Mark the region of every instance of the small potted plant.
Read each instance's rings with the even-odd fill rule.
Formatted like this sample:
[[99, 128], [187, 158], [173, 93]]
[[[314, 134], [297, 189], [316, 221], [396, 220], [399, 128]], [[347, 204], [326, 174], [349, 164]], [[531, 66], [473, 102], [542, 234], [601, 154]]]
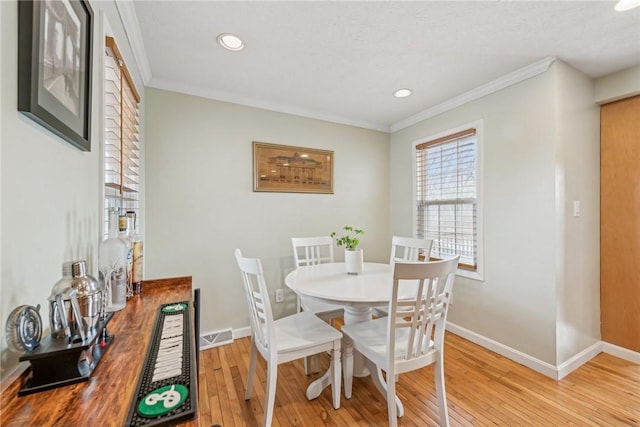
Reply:
[[364, 260], [363, 259], [363, 250], [358, 247], [360, 241], [358, 236], [364, 234], [364, 231], [360, 229], [356, 229], [351, 226], [343, 226], [344, 233], [338, 237], [336, 232], [332, 232], [330, 236], [336, 239], [337, 246], [345, 246], [345, 266], [347, 274], [357, 274], [362, 273]]

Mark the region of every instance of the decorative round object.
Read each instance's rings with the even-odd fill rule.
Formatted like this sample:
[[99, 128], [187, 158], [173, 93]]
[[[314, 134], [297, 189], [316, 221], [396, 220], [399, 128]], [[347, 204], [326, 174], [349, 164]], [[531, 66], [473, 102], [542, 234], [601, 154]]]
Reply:
[[138, 412], [142, 417], [153, 418], [166, 414], [179, 407], [186, 399], [189, 393], [187, 388], [183, 385], [179, 384], [172, 384], [154, 390], [143, 398], [138, 405]]
[[15, 308], [8, 317], [5, 327], [6, 336], [8, 345], [12, 350], [20, 352], [24, 351], [28, 352], [32, 351], [39, 345], [42, 334], [42, 320], [39, 313], [40, 305], [35, 307], [28, 305], [22, 305]]
[[167, 314], [171, 314], [181, 312], [185, 310], [187, 308], [185, 304], [180, 303], [176, 303], [174, 304], [168, 305], [162, 308], [162, 312]]

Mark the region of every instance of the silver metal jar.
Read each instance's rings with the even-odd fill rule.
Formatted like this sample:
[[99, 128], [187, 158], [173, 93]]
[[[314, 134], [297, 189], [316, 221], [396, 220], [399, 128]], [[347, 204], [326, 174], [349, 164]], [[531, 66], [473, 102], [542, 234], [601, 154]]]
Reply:
[[99, 320], [102, 306], [102, 287], [96, 279], [86, 273], [86, 264], [84, 260], [63, 263], [62, 269], [62, 278], [53, 287], [49, 300], [50, 307], [49, 316], [52, 337], [59, 338], [79, 339], [83, 341], [93, 335]]

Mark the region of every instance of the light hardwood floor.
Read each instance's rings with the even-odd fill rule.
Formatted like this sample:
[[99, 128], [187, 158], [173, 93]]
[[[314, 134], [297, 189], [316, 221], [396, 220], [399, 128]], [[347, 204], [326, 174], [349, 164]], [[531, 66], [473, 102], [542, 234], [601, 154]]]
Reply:
[[[640, 426], [640, 365], [602, 353], [560, 381], [555, 381], [448, 332], [445, 341], [445, 369], [450, 425], [456, 426]], [[199, 425], [209, 427], [216, 424], [225, 427], [262, 425], [267, 366], [260, 356], [252, 399], [245, 401], [244, 395], [248, 366], [249, 338], [241, 338], [231, 344], [202, 351], [200, 365]], [[273, 426], [387, 426], [386, 403], [369, 378], [354, 378], [353, 397], [348, 401], [342, 394], [341, 409], [332, 408], [330, 388], [325, 389], [319, 398], [309, 402], [305, 396], [306, 386], [319, 375], [305, 376], [301, 360], [279, 366]], [[431, 366], [416, 372], [400, 376], [397, 391], [405, 407], [405, 416], [399, 419], [399, 426], [435, 426], [439, 424]], [[321, 369], [328, 367], [328, 355], [323, 355]]]

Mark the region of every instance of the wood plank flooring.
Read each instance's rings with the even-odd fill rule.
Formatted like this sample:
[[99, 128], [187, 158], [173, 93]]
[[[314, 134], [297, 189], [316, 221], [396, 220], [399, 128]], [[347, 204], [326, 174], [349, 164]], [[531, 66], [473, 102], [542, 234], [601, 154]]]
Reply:
[[[602, 353], [560, 381], [553, 380], [448, 332], [445, 341], [445, 369], [450, 425], [458, 426], [640, 426], [640, 365]], [[252, 398], [245, 402], [244, 397], [248, 368], [249, 338], [241, 338], [231, 344], [202, 351], [200, 365], [199, 425], [209, 427], [217, 424], [225, 427], [262, 425], [266, 378], [266, 363], [259, 357]], [[279, 366], [273, 426], [387, 426], [386, 403], [369, 378], [354, 378], [352, 399], [348, 400], [342, 395], [340, 410], [332, 409], [330, 388], [325, 389], [318, 399], [307, 401], [304, 389], [320, 374], [304, 375], [302, 360]], [[405, 414], [398, 422], [398, 426], [438, 426], [439, 422], [433, 379], [433, 367], [427, 367], [419, 371], [401, 376], [396, 389], [405, 407]], [[328, 355], [322, 355], [321, 373], [328, 367]]]

